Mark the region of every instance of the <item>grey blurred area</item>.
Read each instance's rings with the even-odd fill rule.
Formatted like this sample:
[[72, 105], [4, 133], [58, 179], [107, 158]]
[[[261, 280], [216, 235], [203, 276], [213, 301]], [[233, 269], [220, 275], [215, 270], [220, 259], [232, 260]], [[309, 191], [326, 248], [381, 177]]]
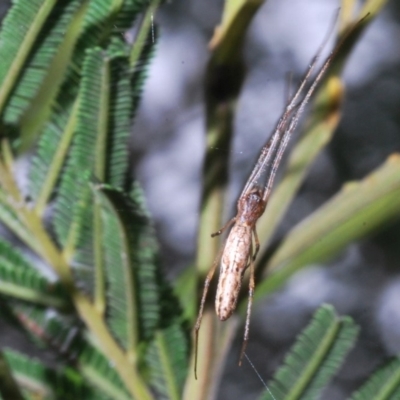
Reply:
[[6, 12], [10, 5], [10, 1], [8, 0], [0, 0], [0, 18], [1, 20], [4, 16]]
[[[201, 173], [205, 144], [205, 129], [203, 87], [204, 71], [209, 56], [207, 45], [220, 18], [223, 1], [177, 0], [165, 3], [156, 18], [160, 35], [156, 56], [151, 66], [142, 101], [133, 129], [131, 142], [135, 174], [144, 188], [150, 211], [154, 217], [161, 246], [163, 265], [168, 277], [173, 280], [194, 261], [201, 188]], [[367, 375], [386, 358], [400, 351], [400, 224], [395, 224], [373, 236], [350, 246], [327, 265], [314, 265], [293, 277], [283, 289], [255, 308], [251, 322], [248, 356], [266, 382], [282, 361], [285, 353], [318, 306], [327, 302], [333, 304], [339, 313], [352, 315], [361, 327], [360, 338], [334, 382], [325, 392], [324, 399], [335, 400], [343, 399], [361, 384]], [[281, 235], [331, 197], [346, 181], [360, 179], [377, 167], [392, 153], [400, 150], [400, 5], [392, 0], [366, 30], [347, 62], [343, 77], [346, 84], [346, 94], [342, 120], [333, 141], [318, 158], [279, 229]], [[293, 73], [293, 87], [298, 83], [327, 32], [340, 4], [338, 0], [268, 0], [257, 14], [248, 33], [244, 48], [247, 70], [234, 123], [234, 144], [230, 154], [230, 193], [225, 219], [233, 216], [235, 201], [260, 149], [270, 134], [285, 105], [287, 73]], [[247, 362], [240, 368], [236, 364], [243, 332], [240, 328], [234, 347], [230, 352], [217, 399], [255, 399], [266, 389]]]

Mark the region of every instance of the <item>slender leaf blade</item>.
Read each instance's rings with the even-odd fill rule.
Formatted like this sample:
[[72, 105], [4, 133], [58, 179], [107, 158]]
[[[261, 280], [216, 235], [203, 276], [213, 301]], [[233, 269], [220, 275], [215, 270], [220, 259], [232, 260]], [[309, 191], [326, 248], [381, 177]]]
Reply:
[[106, 195], [99, 190], [95, 190], [96, 206], [100, 208], [99, 213], [100, 224], [97, 224], [98, 228], [95, 232], [95, 240], [101, 247], [101, 257], [96, 261], [102, 263], [101, 267], [105, 269], [107, 288], [106, 287], [107, 299], [107, 314], [108, 322], [114, 335], [116, 336], [125, 349], [131, 352], [135, 351], [138, 341], [137, 325], [138, 319], [136, 303], [135, 282], [132, 261], [130, 255], [128, 231], [126, 231], [119, 212], [116, 207], [109, 199]]
[[349, 317], [337, 317], [333, 307], [324, 305], [315, 314], [312, 321], [303, 331], [285, 359], [284, 364], [275, 374], [272, 380], [268, 385], [270, 392], [266, 392], [260, 399], [267, 400], [272, 400], [276, 398], [288, 400], [314, 400], [318, 398], [329, 381], [337, 371], [354, 342], [358, 332], [358, 328]]
[[[105, 59], [106, 53], [99, 47], [89, 50], [84, 64], [79, 99], [77, 130], [66, 169], [63, 175], [59, 193], [57, 198], [54, 225], [58, 239], [61, 244], [65, 245], [69, 237], [73, 221], [77, 213], [77, 206], [80, 200], [89, 189], [87, 173], [94, 174], [94, 166], [96, 154], [99, 122], [103, 119], [99, 114], [102, 103], [109, 90], [106, 86], [108, 70], [108, 63]], [[97, 157], [105, 157], [102, 153]]]
[[349, 400], [367, 400], [371, 399], [378, 400], [397, 400], [400, 396], [400, 358], [394, 358], [376, 371], [369, 378], [362, 386], [362, 387], [351, 396]]
[[20, 0], [15, 2], [13, 6], [4, 19], [0, 36], [0, 57], [2, 61], [0, 68], [0, 110], [2, 110], [31, 50], [32, 46], [40, 32], [45, 22], [47, 17], [52, 10], [56, 2], [55, 0], [33, 0], [28, 2]]
[[[153, 227], [144, 205], [142, 194], [139, 188], [135, 187], [134, 191], [130, 197], [125, 196], [122, 192], [110, 189], [104, 191], [112, 205], [114, 215], [118, 216], [120, 233], [123, 233], [124, 252], [129, 258], [129, 264], [125, 264], [125, 268], [131, 268], [132, 272], [118, 270], [124, 265], [118, 266], [117, 258], [111, 261], [107, 269], [107, 280], [117, 281], [122, 278], [114, 275], [122, 274], [126, 279], [133, 271], [132, 282], [126, 281], [125, 285], [134, 283], [134, 288], [124, 288], [135, 293], [122, 292], [127, 301], [134, 296], [138, 311], [136, 318], [139, 323], [139, 339], [148, 340], [152, 337], [160, 316], [159, 289], [160, 284], [157, 275], [157, 249]], [[117, 284], [109, 294], [112, 298], [121, 297], [121, 288]], [[121, 319], [122, 324], [132, 323], [133, 318], [129, 317], [128, 321]], [[104, 241], [102, 247], [108, 246]]]
[[[112, 0], [105, 0], [101, 2], [90, 1], [80, 28], [80, 36], [76, 43], [71, 61], [48, 122], [40, 138], [36, 154], [33, 158], [30, 175], [30, 187], [31, 195], [36, 200], [38, 196], [45, 205], [49, 196], [54, 190], [59, 181], [59, 175], [65, 162], [72, 137], [75, 132], [76, 117], [73, 112], [78, 93], [85, 53], [87, 49], [101, 45], [106, 47], [110, 39], [121, 38], [121, 30], [129, 28], [129, 24], [143, 6], [134, 1], [125, 2]], [[115, 29], [118, 20], [118, 30]], [[44, 208], [42, 203], [40, 208]]]
[[96, 388], [110, 398], [114, 400], [131, 400], [132, 398], [126, 390], [118, 374], [106, 358], [94, 347], [89, 344], [85, 344], [82, 348], [78, 359], [79, 365], [79, 369], [83, 376], [91, 386], [91, 387]]
[[54, 307], [64, 307], [67, 303], [65, 293], [59, 283], [51, 281], [38, 271], [36, 267], [25, 257], [21, 253], [21, 251], [16, 252], [15, 248], [5, 241], [0, 239], [0, 292], [4, 295]]
[[70, 1], [63, 1], [57, 3], [57, 7], [54, 8], [47, 19], [32, 49], [22, 72], [4, 111], [4, 121], [10, 124], [14, 124], [18, 122], [25, 110], [29, 107], [32, 100], [38, 91], [48, 71], [48, 67], [55, 56], [64, 38], [65, 32], [80, 3], [78, 0]]
[[179, 323], [176, 322], [168, 327], [157, 331], [153, 340], [150, 344], [146, 355], [146, 359], [150, 372], [150, 382], [157, 393], [157, 398], [162, 399], [178, 400], [182, 398], [183, 387], [188, 370], [188, 340]]
[[55, 369], [47, 366], [37, 359], [30, 358], [22, 354], [10, 349], [6, 349], [4, 353], [6, 359], [14, 376], [28, 398], [39, 398], [45, 400], [74, 400], [79, 399], [96, 400], [94, 399], [105, 400], [112, 398], [105, 396], [100, 391], [88, 386], [80, 374], [72, 368], [63, 368]]

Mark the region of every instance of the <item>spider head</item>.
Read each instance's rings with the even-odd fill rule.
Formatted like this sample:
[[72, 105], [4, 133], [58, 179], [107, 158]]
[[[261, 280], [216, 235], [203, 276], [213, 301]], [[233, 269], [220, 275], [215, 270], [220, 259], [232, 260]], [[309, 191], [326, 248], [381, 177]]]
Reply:
[[241, 196], [238, 201], [238, 212], [237, 219], [240, 223], [251, 226], [255, 225], [256, 222], [263, 213], [265, 209], [266, 203], [263, 199], [263, 193], [261, 189], [257, 186]]

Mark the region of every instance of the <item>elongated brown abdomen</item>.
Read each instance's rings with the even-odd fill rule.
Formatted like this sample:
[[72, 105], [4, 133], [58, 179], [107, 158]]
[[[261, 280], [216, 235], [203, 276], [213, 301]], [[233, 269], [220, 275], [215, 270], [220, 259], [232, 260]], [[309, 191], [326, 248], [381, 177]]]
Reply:
[[221, 265], [215, 304], [217, 314], [220, 320], [223, 321], [229, 318], [235, 309], [239, 293], [244, 272], [248, 266], [248, 264], [251, 248], [252, 232], [250, 227], [246, 225], [235, 225], [231, 230], [227, 240], [221, 260]]

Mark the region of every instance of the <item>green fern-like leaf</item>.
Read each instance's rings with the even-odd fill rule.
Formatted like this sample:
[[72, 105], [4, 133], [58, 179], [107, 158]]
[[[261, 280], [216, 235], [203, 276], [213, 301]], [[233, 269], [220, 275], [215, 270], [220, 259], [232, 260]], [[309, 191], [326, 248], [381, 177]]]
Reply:
[[153, 340], [150, 345], [146, 355], [146, 359], [150, 372], [150, 382], [156, 391], [159, 399], [179, 400], [181, 397], [188, 367], [188, 341], [187, 337], [184, 333], [180, 324], [176, 322], [168, 327], [157, 331]]
[[80, 372], [90, 385], [108, 396], [114, 400], [129, 400], [133, 399], [129, 395], [116, 371], [105, 357], [97, 350], [88, 344], [82, 348], [78, 359]]
[[139, 315], [141, 322], [142, 334], [143, 338], [150, 338], [156, 326], [160, 316], [159, 281], [157, 277], [158, 253], [158, 248], [154, 228], [150, 219], [143, 193], [137, 182], [134, 182], [129, 196], [128, 207], [133, 218], [125, 220], [130, 233], [130, 239], [131, 257], [133, 258], [136, 272], [136, 277], [139, 290], [138, 293], [138, 300], [140, 311]]
[[30, 105], [30, 103], [36, 94], [47, 73], [49, 65], [63, 41], [66, 29], [78, 7], [81, 2], [77, 0], [71, 1], [64, 0], [59, 2], [47, 19], [33, 48], [25, 65], [20, 78], [4, 111], [4, 121], [8, 123], [13, 124], [17, 122], [23, 113]]
[[61, 307], [67, 304], [65, 294], [59, 284], [51, 282], [40, 273], [20, 252], [16, 252], [14, 248], [5, 241], [0, 240], [0, 293], [15, 298], [22, 299], [45, 305], [56, 307]]
[[358, 328], [349, 317], [338, 317], [335, 313], [333, 307], [325, 305], [316, 312], [312, 322], [305, 329], [301, 334], [285, 359], [284, 364], [276, 373], [272, 381], [268, 385], [270, 392], [266, 392], [262, 397], [263, 400], [271, 400], [275, 398], [289, 400], [299, 399], [304, 400], [313, 400], [318, 399], [321, 393], [340, 366], [355, 340], [358, 332]]
[[124, 33], [131, 25], [136, 16], [144, 7], [143, 1], [139, 1], [131, 0], [127, 1], [115, 0], [104, 0], [100, 2], [95, 0], [91, 0], [86, 13], [82, 28], [82, 32], [75, 49], [71, 65], [67, 73], [66, 79], [57, 102], [61, 107], [71, 102], [71, 98], [75, 97], [77, 93], [76, 88], [76, 84], [79, 80], [79, 71], [83, 64], [87, 49], [99, 46], [103, 48], [107, 48], [112, 40], [121, 38], [121, 33]]
[[[79, 100], [79, 105], [77, 125], [77, 130], [68, 164], [64, 173], [57, 201], [54, 222], [55, 229], [60, 243], [65, 244], [69, 237], [72, 222], [77, 212], [76, 208], [80, 199], [89, 189], [87, 173], [98, 175], [99, 180], [104, 172], [104, 147], [106, 142], [107, 124], [106, 118], [108, 109], [107, 104], [109, 96], [109, 63], [106, 58], [106, 54], [100, 47], [88, 51], [83, 70]], [[97, 160], [95, 166], [95, 156]], [[100, 153], [96, 154], [97, 149]]]
[[122, 188], [125, 183], [128, 164], [128, 142], [132, 120], [133, 101], [130, 85], [130, 77], [128, 69], [127, 58], [117, 59], [111, 64], [113, 81], [110, 96], [109, 134], [108, 144], [109, 156], [107, 164], [105, 180], [108, 183], [117, 188]]
[[[134, 290], [140, 324], [139, 338], [148, 340], [153, 334], [159, 320], [159, 284], [156, 271], [156, 254], [157, 250], [153, 228], [148, 217], [139, 188], [137, 186], [134, 193], [129, 199], [120, 192], [113, 190], [103, 191], [108, 199], [108, 210], [103, 208], [104, 217], [108, 217], [109, 229], [101, 244], [109, 255], [105, 254], [107, 277], [107, 281], [116, 283], [108, 288], [109, 304], [115, 303], [114, 311], [110, 311], [110, 318], [113, 314], [113, 325], [116, 330], [120, 326], [125, 326], [133, 322], [131, 316], [127, 315], [125, 310], [129, 310], [128, 303], [123, 309], [117, 305], [123, 300], [128, 302], [132, 295], [126, 292]], [[119, 283], [121, 279], [127, 279], [133, 271], [134, 289], [126, 286], [133, 283], [128, 281]], [[114, 243], [112, 235], [121, 237], [121, 244]], [[120, 253], [116, 253], [122, 244], [124, 247]], [[124, 271], [125, 268], [131, 268], [132, 272]], [[103, 217], [103, 227], [106, 228], [105, 221]], [[128, 256], [127, 260], [123, 260], [124, 256]]]
[[377, 370], [359, 390], [353, 394], [349, 400], [368, 400], [372, 399], [377, 400], [395, 400], [400, 398], [400, 358], [395, 358]]
[[[77, 122], [76, 134], [67, 167], [64, 172], [56, 207], [54, 222], [59, 239], [65, 246], [68, 240], [72, 253], [76, 243], [79, 247], [74, 255], [74, 264], [77, 277], [82, 280], [86, 289], [92, 294], [91, 284], [93, 278], [90, 266], [93, 260], [92, 211], [90, 207], [86, 207], [89, 194], [89, 178], [94, 175], [98, 181], [108, 180], [117, 186], [122, 185], [124, 180], [127, 167], [127, 144], [130, 124], [131, 104], [129, 90], [129, 76], [126, 70], [126, 47], [120, 44], [119, 46], [114, 45], [110, 51], [103, 51], [99, 47], [89, 51], [84, 65], [79, 98], [79, 106], [76, 113]], [[76, 234], [76, 223], [80, 219], [81, 234]]]
[[[77, 121], [74, 105], [76, 106], [83, 63], [87, 49], [101, 45], [105, 48], [115, 39], [121, 40], [121, 31], [129, 27], [128, 21], [132, 21], [135, 16], [142, 8], [140, 2], [130, 1], [126, 2], [111, 0], [99, 2], [95, 0], [90, 2], [85, 14], [81, 29], [81, 34], [77, 42], [65, 79], [55, 103], [49, 120], [40, 139], [37, 151], [33, 159], [30, 174], [30, 190], [32, 198], [36, 200], [39, 196], [39, 209], [42, 210], [59, 180], [59, 176], [64, 165]], [[119, 32], [114, 32], [117, 20]], [[122, 120], [119, 124], [123, 126], [126, 120]], [[110, 38], [106, 35], [113, 32]], [[119, 86], [117, 92], [121, 90]]]
[[95, 224], [95, 238], [99, 248], [95, 252], [96, 256], [95, 260], [96, 264], [95, 269], [100, 275], [104, 269], [106, 276], [106, 289], [101, 291], [107, 293], [107, 311], [109, 324], [114, 334], [126, 350], [135, 351], [138, 341], [138, 319], [136, 303], [135, 284], [132, 261], [129, 252], [129, 238], [120, 215], [114, 204], [100, 191], [96, 190], [95, 197], [97, 201], [94, 209], [98, 209], [98, 213], [94, 212], [98, 220]]
[[78, 399], [93, 400], [97, 399], [101, 400], [112, 399], [109, 397], [105, 396], [99, 391], [94, 388], [89, 387], [77, 371], [71, 368], [61, 368], [57, 370], [46, 366], [38, 360], [28, 357], [10, 349], [6, 349], [4, 353], [5, 358], [12, 372], [24, 393], [27, 399], [60, 400], [74, 400]]
[[[75, 129], [77, 118], [76, 107], [69, 105], [63, 108], [55, 106], [50, 120], [45, 127], [34, 156], [31, 163], [29, 177], [29, 192], [31, 197], [35, 202], [46, 203], [53, 192], [55, 185], [58, 183], [61, 170], [65, 163], [65, 159], [72, 140]], [[40, 204], [41, 209], [46, 205]]]
[[2, 110], [29, 55], [33, 44], [37, 38], [46, 20], [46, 18], [51, 12], [56, 2], [55, 0], [33, 0], [28, 2], [20, 0], [15, 2], [12, 8], [4, 19], [0, 36], [0, 57], [2, 61], [0, 68], [0, 110]]

